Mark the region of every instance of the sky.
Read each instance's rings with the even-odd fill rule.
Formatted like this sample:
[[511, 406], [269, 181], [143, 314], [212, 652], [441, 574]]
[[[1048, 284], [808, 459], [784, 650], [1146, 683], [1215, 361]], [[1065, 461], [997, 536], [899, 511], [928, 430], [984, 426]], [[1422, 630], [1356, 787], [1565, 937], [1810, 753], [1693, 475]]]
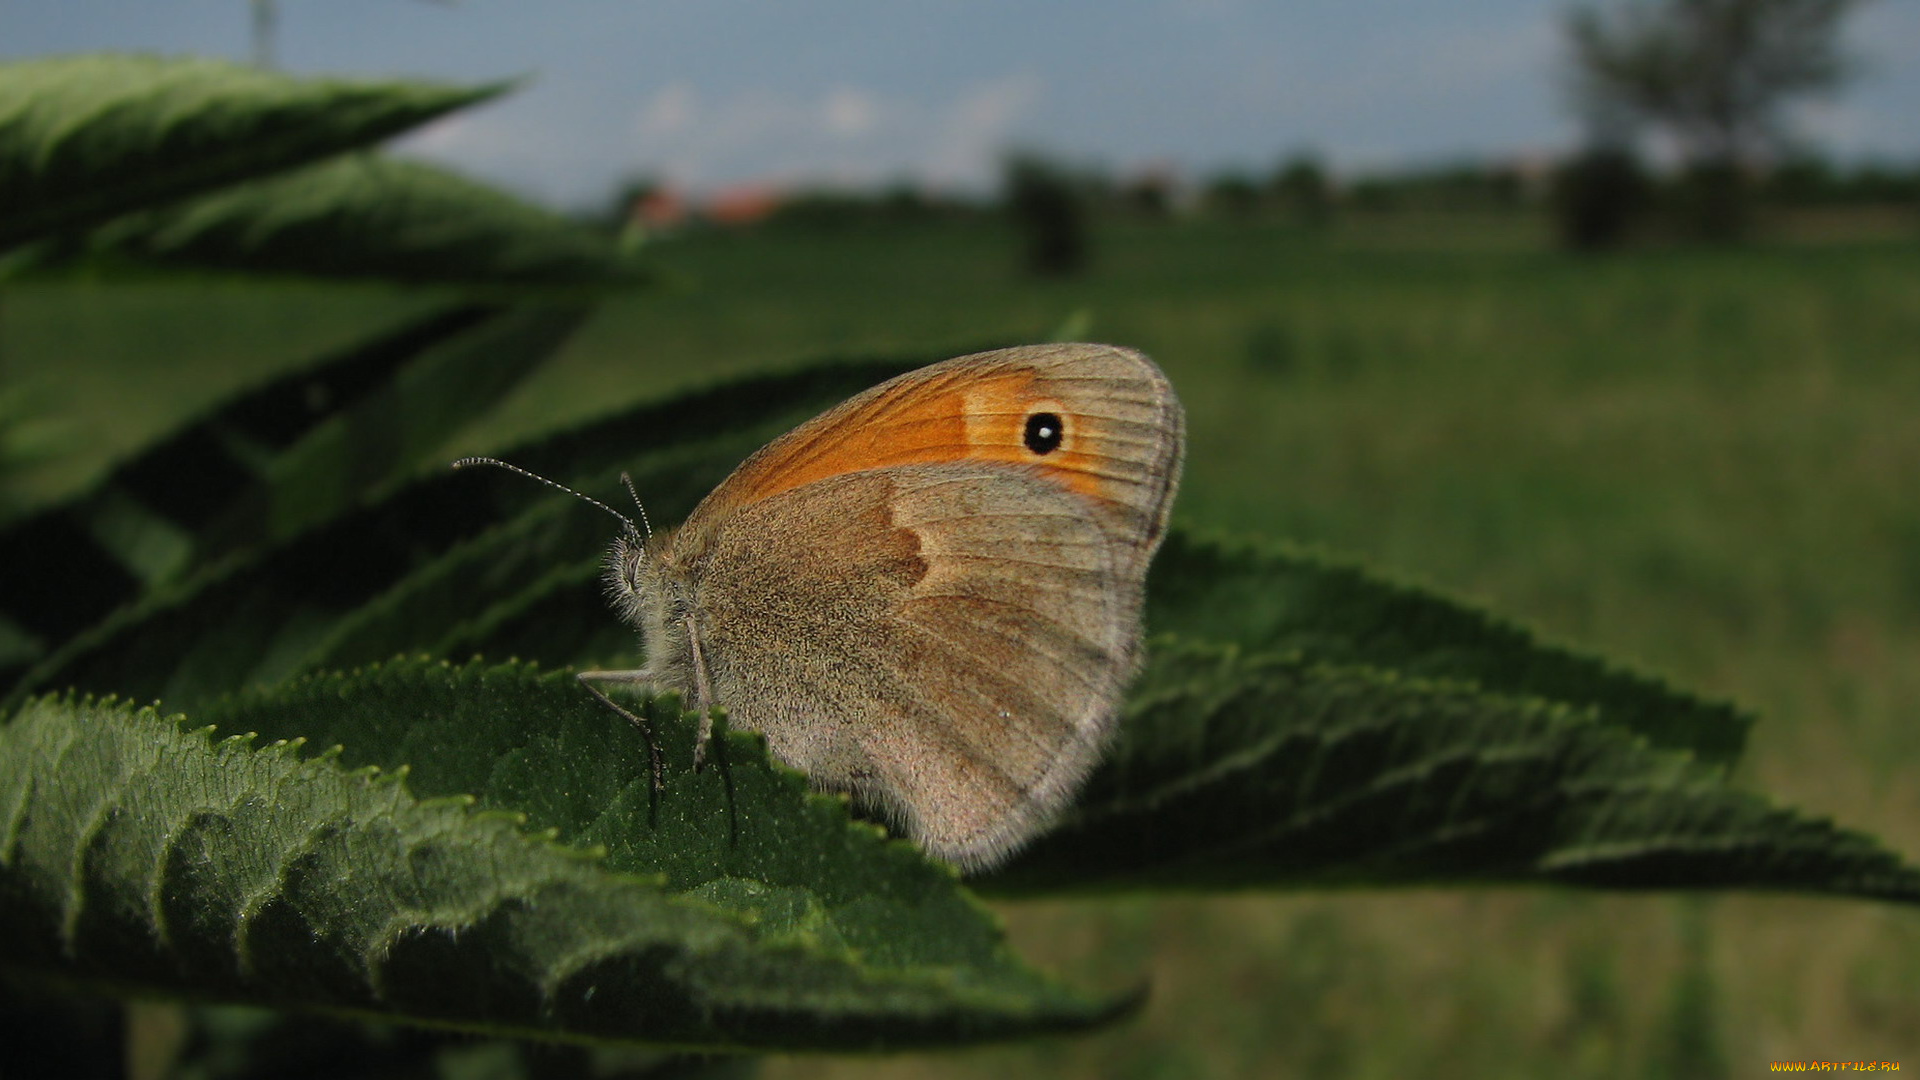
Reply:
[[[1311, 150], [1340, 173], [1562, 151], [1578, 140], [1564, 92], [1563, 0], [548, 0], [277, 0], [276, 64], [288, 72], [477, 82], [524, 75], [529, 81], [511, 96], [409, 135], [398, 147], [567, 209], [603, 205], [621, 179], [648, 175], [696, 192], [749, 183], [875, 185], [905, 181], [958, 193], [990, 190], [1005, 152], [1020, 147], [1120, 173], [1165, 166], [1191, 177], [1228, 169], [1265, 172], [1290, 154]], [[1798, 109], [1792, 119], [1805, 143], [1846, 160], [1920, 161], [1920, 2], [1873, 0], [1850, 19], [1845, 40], [1862, 73], [1839, 94]], [[0, 0], [0, 59], [107, 50], [248, 58], [251, 26], [248, 0]]]

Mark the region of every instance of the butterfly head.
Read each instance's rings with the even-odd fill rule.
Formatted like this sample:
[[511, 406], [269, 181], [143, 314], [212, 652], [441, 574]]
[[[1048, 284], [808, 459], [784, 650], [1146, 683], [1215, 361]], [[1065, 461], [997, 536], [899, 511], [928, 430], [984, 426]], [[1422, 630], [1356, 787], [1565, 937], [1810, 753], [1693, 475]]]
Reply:
[[662, 553], [653, 540], [632, 529], [627, 529], [617, 536], [608, 550], [604, 579], [607, 596], [624, 621], [645, 628], [656, 619], [664, 620], [669, 613], [662, 602], [668, 590], [664, 586], [665, 570]]
[[662, 690], [673, 690], [688, 698], [696, 688], [693, 630], [694, 593], [692, 573], [674, 559], [670, 535], [647, 536], [631, 528], [618, 535], [609, 548], [604, 579], [607, 597], [621, 619], [639, 631], [646, 660], [642, 674], [645, 681]]

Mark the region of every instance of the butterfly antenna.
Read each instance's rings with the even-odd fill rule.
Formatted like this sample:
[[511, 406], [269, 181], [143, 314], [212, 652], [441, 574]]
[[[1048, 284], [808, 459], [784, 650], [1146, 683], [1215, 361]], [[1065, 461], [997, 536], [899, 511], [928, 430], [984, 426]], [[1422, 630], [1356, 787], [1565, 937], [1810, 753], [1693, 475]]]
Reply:
[[648, 516], [629, 475], [623, 471], [620, 478], [635, 505], [640, 516], [646, 539], [650, 541], [652, 537], [650, 522]]
[[[576, 497], [608, 513], [622, 522], [629, 533], [639, 536], [641, 532], [630, 518], [602, 502], [557, 482], [501, 460], [488, 457], [466, 457], [453, 462], [451, 467], [455, 469], [476, 465], [488, 465], [498, 467], [526, 477]], [[650, 526], [645, 535], [650, 538]], [[630, 481], [627, 488], [632, 491]]]

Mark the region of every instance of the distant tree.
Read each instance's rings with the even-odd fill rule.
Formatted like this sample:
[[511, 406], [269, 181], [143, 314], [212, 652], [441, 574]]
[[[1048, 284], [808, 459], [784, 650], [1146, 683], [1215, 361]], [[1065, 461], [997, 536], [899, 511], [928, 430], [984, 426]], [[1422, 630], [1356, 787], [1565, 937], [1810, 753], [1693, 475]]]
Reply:
[[1766, 198], [1785, 205], [1800, 206], [1824, 205], [1842, 201], [1843, 180], [1830, 162], [1818, 157], [1798, 156], [1781, 163], [1769, 172], [1765, 180], [1764, 193]]
[[1321, 225], [1330, 217], [1333, 204], [1333, 189], [1326, 171], [1316, 156], [1302, 153], [1295, 155], [1282, 164], [1269, 183], [1272, 194], [1287, 213], [1303, 224]]
[[1889, 207], [1904, 205], [1920, 211], [1920, 162], [1903, 168], [1884, 162], [1869, 162], [1844, 170], [1821, 158], [1810, 156], [1798, 156], [1782, 162], [1768, 172], [1761, 187], [1761, 195], [1768, 201], [1779, 205], [1800, 207], [1845, 205]]
[[1209, 213], [1227, 217], [1244, 219], [1252, 216], [1259, 210], [1262, 199], [1261, 187], [1250, 177], [1240, 172], [1226, 172], [1213, 177], [1206, 183], [1202, 198], [1204, 207]]
[[1518, 167], [1467, 160], [1404, 168], [1355, 178], [1346, 189], [1342, 202], [1357, 211], [1436, 213], [1508, 211], [1523, 205], [1526, 198], [1525, 177]]
[[275, 66], [274, 53], [274, 38], [278, 20], [278, 14], [275, 0], [250, 0], [252, 60], [254, 66], [269, 70]]
[[1552, 205], [1562, 244], [1579, 251], [1597, 251], [1619, 247], [1652, 203], [1653, 185], [1636, 155], [1626, 145], [1593, 145], [1562, 165], [1553, 177]]
[[919, 187], [907, 181], [896, 181], [881, 191], [875, 201], [876, 209], [882, 219], [891, 222], [921, 221], [938, 217], [943, 209], [939, 202]]
[[1586, 6], [1573, 11], [1567, 24], [1576, 66], [1575, 94], [1579, 109], [1588, 116], [1605, 116], [1609, 124], [1635, 119], [1669, 133], [1684, 154], [1688, 176], [1682, 185], [1683, 211], [1696, 231], [1709, 238], [1734, 239], [1747, 225], [1745, 174], [1781, 145], [1781, 109], [1792, 98], [1836, 86], [1850, 71], [1837, 44], [1841, 21], [1861, 0], [1629, 0], [1607, 13]]
[[1114, 194], [1115, 205], [1121, 212], [1148, 219], [1165, 219], [1173, 213], [1178, 183], [1172, 170], [1162, 167], [1154, 167], [1139, 172], [1121, 181], [1116, 187]]
[[1845, 197], [1851, 201], [1862, 203], [1902, 203], [1920, 207], [1920, 165], [1911, 166], [1904, 170], [1887, 164], [1869, 164], [1862, 167], [1849, 178], [1845, 186]]
[[977, 212], [969, 203], [927, 191], [908, 181], [898, 181], [878, 189], [817, 188], [790, 193], [770, 216], [779, 225], [818, 229], [886, 228], [962, 218]]
[[1405, 194], [1404, 187], [1385, 175], [1368, 175], [1352, 179], [1345, 191], [1345, 204], [1354, 210], [1376, 213], [1390, 213], [1405, 209]]
[[1067, 276], [1083, 270], [1087, 259], [1087, 229], [1084, 191], [1069, 169], [1031, 154], [1015, 154], [1006, 163], [1004, 195], [1007, 209], [1025, 240], [1024, 264], [1030, 272], [1045, 276]]

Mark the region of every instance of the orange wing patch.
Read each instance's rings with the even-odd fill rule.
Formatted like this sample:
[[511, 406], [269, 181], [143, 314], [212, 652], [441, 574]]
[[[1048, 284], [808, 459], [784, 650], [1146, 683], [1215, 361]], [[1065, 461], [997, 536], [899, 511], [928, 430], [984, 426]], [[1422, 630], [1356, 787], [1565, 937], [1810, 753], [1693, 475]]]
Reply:
[[[908, 377], [881, 385], [768, 444], [739, 467], [707, 500], [708, 511], [754, 502], [832, 476], [888, 466], [965, 461], [993, 461], [1034, 466], [1072, 490], [1089, 497], [1108, 499], [1109, 472], [1100, 466], [1104, 456], [1092, 450], [1098, 443], [1100, 418], [1074, 414], [1051, 393], [1039, 373], [1028, 367], [984, 372], [953, 369], [931, 378]], [[1037, 404], [1060, 414], [1066, 428], [1060, 446], [1043, 456], [1025, 446], [1026, 425]]]

